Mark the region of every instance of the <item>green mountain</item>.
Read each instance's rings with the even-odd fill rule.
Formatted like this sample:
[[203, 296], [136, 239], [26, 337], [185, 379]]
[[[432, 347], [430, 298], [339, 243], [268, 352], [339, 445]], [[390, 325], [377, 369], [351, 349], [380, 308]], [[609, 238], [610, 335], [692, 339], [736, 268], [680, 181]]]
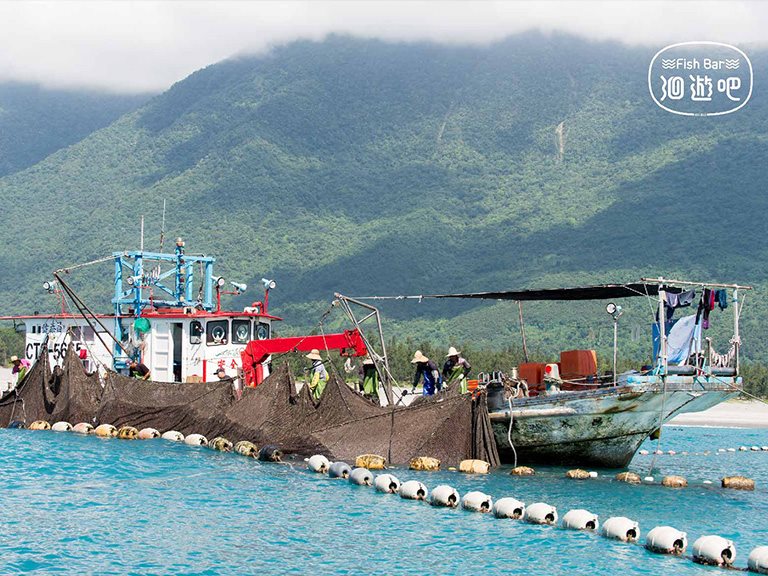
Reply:
[[[53, 308], [56, 304], [38, 288], [49, 270], [139, 246], [139, 216], [146, 216], [147, 245], [156, 249], [163, 200], [167, 201], [168, 236], [184, 236], [191, 251], [217, 254], [219, 273], [255, 287], [262, 276], [278, 279], [270, 302], [295, 330], [312, 328], [336, 291], [350, 295], [443, 293], [635, 280], [647, 274], [766, 285], [765, 182], [768, 145], [767, 54], [751, 53], [756, 79], [751, 103], [737, 113], [723, 117], [691, 118], [674, 116], [658, 108], [647, 93], [647, 66], [656, 50], [531, 32], [483, 47], [395, 43], [339, 37], [285, 45], [264, 56], [228, 60], [200, 70], [135, 111], [26, 170], [0, 179], [6, 225], [0, 231], [0, 312]], [[516, 305], [436, 302], [384, 304], [389, 331], [443, 343], [467, 341], [505, 346], [518, 344]], [[548, 353], [560, 347], [607, 346], [613, 331], [601, 304], [525, 306], [532, 346]], [[746, 351], [753, 359], [766, 359], [768, 330], [758, 321], [768, 307], [758, 291], [749, 295], [744, 330]], [[645, 355], [651, 318], [647, 301], [629, 302], [621, 330], [634, 332], [629, 349]], [[72, 282], [92, 301], [109, 298], [111, 267], [73, 271]], [[728, 320], [716, 315], [721, 348], [727, 345]], [[260, 298], [256, 287], [236, 305]]]
[[25, 169], [39, 162], [52, 153], [77, 142], [93, 132], [110, 124], [124, 114], [137, 108], [149, 99], [149, 95], [123, 95], [81, 90], [70, 91], [45, 89], [36, 85], [16, 83], [0, 83], [0, 177]]

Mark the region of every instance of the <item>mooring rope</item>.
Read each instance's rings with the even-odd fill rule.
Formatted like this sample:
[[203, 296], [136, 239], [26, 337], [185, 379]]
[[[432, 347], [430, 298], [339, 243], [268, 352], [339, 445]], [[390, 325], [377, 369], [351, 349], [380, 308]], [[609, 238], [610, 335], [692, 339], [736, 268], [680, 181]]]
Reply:
[[513, 424], [512, 403], [512, 398], [510, 395], [508, 398], [509, 412], [510, 422], [509, 422], [507, 438], [510, 446], [513, 452], [513, 467], [517, 468], [517, 453], [511, 438], [511, 433]]

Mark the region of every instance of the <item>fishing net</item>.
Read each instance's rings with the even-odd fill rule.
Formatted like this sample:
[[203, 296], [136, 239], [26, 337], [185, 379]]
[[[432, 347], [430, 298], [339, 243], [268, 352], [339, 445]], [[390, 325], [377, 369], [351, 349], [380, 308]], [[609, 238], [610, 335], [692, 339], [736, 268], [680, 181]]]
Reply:
[[50, 368], [45, 351], [17, 388], [0, 398], [0, 424], [8, 426], [15, 420], [29, 425], [34, 420], [104, 423], [156, 428], [161, 431], [178, 430], [184, 434], [197, 433], [210, 437], [223, 435], [233, 441], [248, 440], [259, 446], [275, 444], [286, 453], [305, 455], [320, 453], [334, 460], [351, 460], [360, 454], [371, 453], [383, 455], [393, 464], [402, 464], [417, 456], [430, 456], [440, 459], [444, 465], [455, 465], [463, 459], [478, 458], [498, 466], [499, 460], [484, 393], [475, 397], [453, 391], [415, 401], [411, 407], [383, 407], [356, 393], [336, 375], [331, 375], [322, 397], [315, 402], [307, 386], [297, 387], [287, 363], [281, 365], [257, 387], [244, 389], [238, 400], [230, 380], [204, 383], [164, 383], [137, 380], [109, 371], [101, 381], [98, 375], [86, 375], [81, 360], [70, 350], [60, 367]]
[[0, 400], [0, 425], [8, 426], [17, 421], [28, 425], [35, 420], [81, 422], [94, 422], [100, 406], [102, 386], [97, 374], [86, 374], [81, 361], [71, 348], [65, 356], [61, 366], [50, 367], [47, 347], [44, 343], [40, 357], [16, 388], [6, 393]]

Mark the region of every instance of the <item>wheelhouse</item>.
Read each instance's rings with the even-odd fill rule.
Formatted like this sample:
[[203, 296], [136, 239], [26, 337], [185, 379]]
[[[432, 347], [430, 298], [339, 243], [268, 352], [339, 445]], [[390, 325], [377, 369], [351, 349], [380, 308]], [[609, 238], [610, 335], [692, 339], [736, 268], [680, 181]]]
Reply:
[[[56, 283], [46, 282], [44, 287], [61, 298], [62, 310], [59, 314], [6, 317], [26, 333], [24, 356], [35, 363], [46, 344], [51, 366], [59, 365], [71, 347], [80, 357], [88, 371], [103, 369], [124, 370], [133, 358], [150, 368], [152, 380], [171, 382], [204, 382], [217, 379], [217, 371], [222, 367], [229, 378], [238, 376], [241, 369], [241, 354], [250, 340], [264, 340], [272, 337], [272, 323], [281, 319], [267, 313], [269, 290], [275, 287], [274, 281], [264, 279], [265, 297], [240, 311], [221, 310], [221, 295], [239, 295], [248, 288], [245, 284], [230, 282], [234, 289], [226, 290], [225, 278], [213, 276], [214, 257], [186, 255], [183, 240], [177, 239], [174, 254], [139, 251], [113, 253], [115, 276], [114, 281], [113, 314], [93, 314], [58, 274], [64, 270], [55, 272]], [[80, 309], [81, 314], [65, 313], [65, 295]], [[195, 270], [203, 276], [196, 294]]]

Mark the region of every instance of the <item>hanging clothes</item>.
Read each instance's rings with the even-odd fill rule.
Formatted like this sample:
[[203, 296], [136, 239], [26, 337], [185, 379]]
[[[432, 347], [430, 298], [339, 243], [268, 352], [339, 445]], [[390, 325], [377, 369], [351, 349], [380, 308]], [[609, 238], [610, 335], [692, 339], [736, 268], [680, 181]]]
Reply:
[[727, 290], [723, 289], [718, 289], [715, 293], [715, 298], [717, 302], [718, 307], [722, 310], [728, 307], [728, 303]]
[[703, 317], [701, 324], [703, 329], [709, 329], [709, 313], [714, 309], [715, 303], [715, 292], [707, 287], [703, 292], [702, 297], [699, 304], [699, 308], [697, 312], [697, 323], [699, 316]]
[[[679, 308], [687, 307], [691, 305], [695, 298], [695, 290], [691, 290], [679, 293], [665, 292], [665, 312], [666, 320], [671, 321], [675, 311]], [[658, 321], [658, 311], [657, 313], [657, 323]]]

